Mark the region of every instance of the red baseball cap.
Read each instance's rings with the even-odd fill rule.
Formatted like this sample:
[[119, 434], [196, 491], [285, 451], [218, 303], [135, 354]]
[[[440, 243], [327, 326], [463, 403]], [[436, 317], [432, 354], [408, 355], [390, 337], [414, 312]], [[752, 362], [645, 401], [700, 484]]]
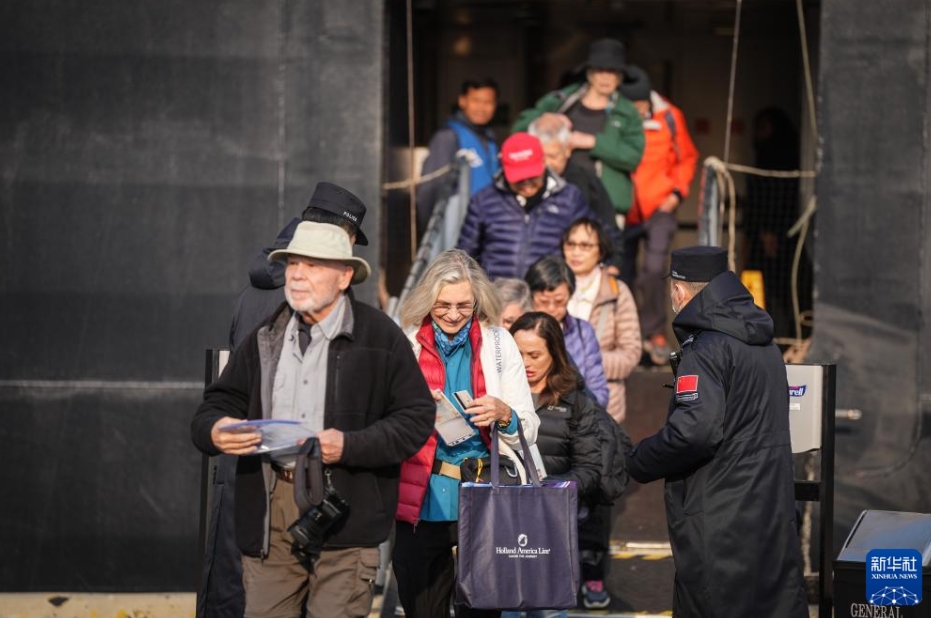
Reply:
[[544, 156], [541, 143], [538, 138], [525, 132], [519, 132], [512, 135], [501, 145], [501, 162], [505, 177], [508, 182], [513, 183], [543, 175], [545, 170]]

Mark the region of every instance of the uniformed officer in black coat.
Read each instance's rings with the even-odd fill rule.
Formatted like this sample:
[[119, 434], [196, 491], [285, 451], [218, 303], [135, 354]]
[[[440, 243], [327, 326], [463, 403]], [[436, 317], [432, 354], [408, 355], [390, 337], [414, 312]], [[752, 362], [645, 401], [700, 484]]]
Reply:
[[665, 499], [669, 532], [676, 568], [673, 613], [678, 618], [804, 618], [808, 616], [800, 544], [796, 530], [792, 458], [790, 445], [788, 384], [783, 359], [773, 340], [773, 320], [753, 303], [751, 294], [727, 268], [727, 251], [716, 247], [695, 246], [673, 251], [669, 276], [673, 310], [678, 314], [672, 324], [682, 351], [666, 425], [656, 434], [641, 441], [629, 455], [628, 468], [632, 477], [643, 483], [665, 478]]

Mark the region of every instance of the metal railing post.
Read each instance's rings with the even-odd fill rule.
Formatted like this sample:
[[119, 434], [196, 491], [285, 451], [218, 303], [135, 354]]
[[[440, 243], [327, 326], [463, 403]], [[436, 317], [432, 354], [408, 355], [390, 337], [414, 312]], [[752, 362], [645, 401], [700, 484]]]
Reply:
[[721, 193], [718, 184], [716, 171], [706, 163], [702, 167], [701, 187], [698, 222], [698, 244], [709, 246], [720, 246], [720, 197]]

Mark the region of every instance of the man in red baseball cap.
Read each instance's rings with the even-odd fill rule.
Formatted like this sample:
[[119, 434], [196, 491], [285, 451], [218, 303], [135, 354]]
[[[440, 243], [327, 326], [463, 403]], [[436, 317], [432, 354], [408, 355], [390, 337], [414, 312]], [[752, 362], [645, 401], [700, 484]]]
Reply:
[[572, 222], [581, 217], [597, 218], [585, 202], [579, 189], [546, 169], [541, 142], [535, 137], [523, 131], [510, 136], [501, 146], [501, 172], [492, 184], [473, 195], [461, 230], [457, 247], [472, 255], [482, 266], [491, 278], [523, 278], [529, 266], [542, 256], [560, 252], [562, 235]]
[[542, 183], [545, 170], [543, 149], [539, 139], [527, 133], [521, 132], [513, 135], [505, 141], [502, 147], [501, 160], [506, 180], [514, 186], [534, 179], [538, 184]]

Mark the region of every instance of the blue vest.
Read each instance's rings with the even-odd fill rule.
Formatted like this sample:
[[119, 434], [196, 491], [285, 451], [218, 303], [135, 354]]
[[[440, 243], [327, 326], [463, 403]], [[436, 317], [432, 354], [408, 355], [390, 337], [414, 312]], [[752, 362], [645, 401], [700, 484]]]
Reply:
[[446, 123], [456, 134], [459, 148], [472, 151], [480, 161], [473, 162], [471, 166], [470, 195], [474, 195], [479, 190], [491, 184], [494, 176], [500, 169], [497, 146], [490, 140], [486, 144], [470, 129], [464, 124], [455, 120], [450, 120]]

